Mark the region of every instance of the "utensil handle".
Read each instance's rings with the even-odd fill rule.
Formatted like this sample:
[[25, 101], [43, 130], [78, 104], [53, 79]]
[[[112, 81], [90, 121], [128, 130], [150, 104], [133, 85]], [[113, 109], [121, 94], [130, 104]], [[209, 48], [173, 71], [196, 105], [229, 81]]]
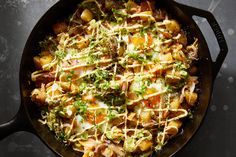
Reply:
[[192, 16], [194, 15], [206, 18], [214, 33], [217, 40], [218, 44], [220, 48], [220, 51], [215, 61], [213, 61], [213, 79], [214, 81], [225, 59], [228, 52], [228, 49], [226, 41], [222, 31], [218, 23], [215, 18], [211, 12], [196, 8], [189, 6], [184, 5], [176, 2], [173, 3], [175, 3], [184, 11], [188, 13], [188, 14]]
[[22, 105], [21, 105], [19, 110], [17, 114], [9, 121], [5, 123], [0, 125], [0, 140], [2, 140], [6, 137], [15, 132], [22, 131], [27, 131], [33, 133], [33, 128], [30, 124], [29, 119], [27, 117], [25, 110]]

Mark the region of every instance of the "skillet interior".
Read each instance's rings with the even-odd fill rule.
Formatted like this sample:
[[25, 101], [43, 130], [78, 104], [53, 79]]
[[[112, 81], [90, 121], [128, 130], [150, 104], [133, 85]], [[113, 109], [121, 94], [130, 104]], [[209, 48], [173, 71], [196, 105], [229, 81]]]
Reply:
[[[42, 140], [45, 144], [60, 156], [67, 156], [74, 157], [79, 155], [69, 147], [65, 147], [62, 143], [55, 139], [54, 133], [50, 131], [46, 125], [42, 125], [37, 121], [41, 117], [38, 109], [34, 106], [36, 106], [30, 99], [30, 94], [34, 87], [33, 83], [29, 83], [31, 79], [30, 77], [34, 69], [33, 57], [40, 52], [39, 44], [38, 43], [44, 39], [46, 35], [52, 33], [51, 27], [58, 19], [62, 19], [67, 17], [72, 14], [80, 0], [61, 0], [55, 5], [42, 17], [33, 30], [27, 42], [22, 56], [20, 74], [20, 81], [22, 100], [22, 105], [25, 107], [27, 115], [36, 133]], [[190, 16], [185, 13], [180, 9], [176, 3], [171, 0], [159, 0], [157, 4], [167, 10], [168, 14], [169, 13], [182, 24], [182, 28], [187, 32], [190, 43], [193, 39], [193, 37], [199, 38], [199, 54], [200, 58], [198, 62], [199, 77], [199, 87], [200, 91], [199, 96], [199, 103], [195, 110], [193, 119], [188, 120], [184, 123], [182, 136], [176, 136], [173, 140], [169, 140], [168, 144], [164, 146], [163, 150], [157, 153], [153, 154], [153, 156], [169, 156], [173, 154], [183, 147], [186, 142], [190, 139], [199, 127], [201, 122], [203, 119], [209, 103], [212, 89], [212, 63], [208, 47], [204, 38], [201, 32], [195, 23]]]

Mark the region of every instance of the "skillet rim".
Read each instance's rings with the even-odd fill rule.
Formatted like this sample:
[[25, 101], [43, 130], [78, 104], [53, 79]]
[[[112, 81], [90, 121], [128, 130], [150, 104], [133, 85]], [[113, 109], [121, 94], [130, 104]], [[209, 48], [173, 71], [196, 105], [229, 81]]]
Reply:
[[[54, 152], [61, 156], [63, 155], [67, 155], [66, 151], [71, 151], [69, 150], [64, 151], [51, 145], [47, 139], [46, 138], [48, 137], [42, 136], [35, 124], [35, 121], [33, 121], [29, 111], [29, 107], [25, 104], [31, 103], [29, 101], [24, 98], [29, 94], [25, 94], [25, 86], [21, 84], [23, 83], [25, 79], [25, 72], [23, 72], [24, 67], [26, 58], [25, 57], [32, 41], [32, 39], [40, 27], [40, 24], [44, 22], [44, 21], [50, 13], [60, 5], [66, 2], [64, 1], [59, 1], [55, 4], [42, 16], [33, 29], [26, 43], [22, 56], [20, 70], [20, 89], [21, 93], [22, 103], [24, 107], [28, 118], [35, 131], [36, 135]], [[204, 110], [204, 113], [201, 118], [200, 123], [196, 126], [194, 130], [185, 142], [181, 144], [181, 146], [176, 148], [171, 154], [167, 152], [163, 152], [161, 151], [159, 155], [164, 156], [168, 154], [168, 156], [174, 154], [179, 151], [182, 147], [186, 145], [186, 144], [192, 137], [200, 127], [203, 121], [206, 114], [207, 108], [209, 104], [211, 96], [212, 91], [213, 83], [212, 81], [208, 81], [210, 82], [209, 87], [209, 94], [208, 92], [209, 97]], [[204, 50], [207, 51], [208, 57], [208, 64], [210, 65], [208, 68], [209, 71], [208, 75], [210, 76], [209, 80], [212, 80], [212, 63], [209, 50], [206, 43], [205, 39], [200, 30], [192, 18], [188, 17], [188, 16], [183, 10], [184, 15], [189, 18], [195, 29], [199, 34], [201, 38], [205, 48]], [[176, 3], [171, 1], [172, 0], [167, 0], [166, 2], [167, 4], [171, 4], [180, 9]], [[53, 140], [56, 140], [55, 136]], [[26, 93], [30, 92], [26, 90], [27, 91]], [[168, 9], [167, 12], [169, 12]], [[165, 148], [166, 147], [162, 148], [165, 149]], [[78, 155], [77, 152], [76, 155]]]

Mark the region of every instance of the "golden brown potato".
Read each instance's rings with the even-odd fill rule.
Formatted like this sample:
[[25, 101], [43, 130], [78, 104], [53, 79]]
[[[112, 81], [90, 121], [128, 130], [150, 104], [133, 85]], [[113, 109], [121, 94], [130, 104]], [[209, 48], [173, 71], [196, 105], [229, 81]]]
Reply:
[[141, 151], [147, 151], [149, 148], [150, 150], [153, 144], [152, 141], [146, 140], [145, 140], [141, 142], [138, 146]]
[[188, 92], [190, 91], [186, 91], [185, 94], [185, 99], [189, 105], [193, 106], [197, 100], [198, 96], [197, 93], [193, 92], [193, 93]]
[[174, 126], [178, 128], [180, 128], [182, 124], [183, 123], [179, 120], [173, 120], [175, 121], [170, 121], [168, 125], [169, 126]]
[[180, 32], [180, 27], [179, 23], [175, 20], [166, 20], [163, 22], [167, 23], [164, 25], [166, 25], [166, 29], [170, 31], [171, 32], [176, 34], [176, 33]]
[[177, 60], [182, 61], [186, 60], [186, 57], [182, 50], [181, 50], [177, 52], [174, 52], [173, 54], [173, 58], [175, 58]]
[[181, 34], [180, 38], [176, 41], [178, 42], [185, 46], [187, 45], [187, 37], [184, 33], [183, 31], [179, 34]]
[[174, 98], [172, 102], [170, 104], [170, 108], [173, 109], [178, 109], [180, 105], [180, 102], [179, 98]]
[[136, 35], [132, 37], [131, 40], [132, 43], [135, 47], [142, 48], [145, 42], [145, 37], [144, 36], [140, 36]]
[[88, 22], [92, 20], [93, 19], [93, 15], [91, 11], [87, 9], [86, 9], [82, 12], [81, 17], [81, 19], [86, 22]]
[[89, 43], [90, 43], [89, 40], [82, 39], [81, 42], [80, 41], [77, 45], [79, 49], [82, 49], [88, 47]]
[[142, 113], [141, 111], [140, 117], [142, 122], [146, 123], [151, 121], [151, 113], [148, 111], [143, 111]]
[[40, 62], [42, 66], [43, 66], [50, 63], [53, 59], [53, 56], [51, 55], [45, 55], [47, 56], [43, 56], [40, 58]]
[[173, 72], [172, 73], [172, 69], [166, 71], [165, 79], [168, 84], [174, 84], [178, 83], [181, 79], [182, 78], [177, 75], [179, 73]]
[[172, 54], [174, 59], [182, 61], [186, 60], [186, 57], [183, 51], [182, 52], [183, 46], [182, 44], [175, 44], [171, 46], [172, 50], [173, 50]]
[[172, 54], [171, 53], [167, 53], [165, 54], [160, 54], [159, 57], [160, 61], [165, 62], [172, 62], [173, 60]]
[[182, 123], [182, 122], [178, 120], [173, 120], [175, 121], [170, 121], [167, 127], [166, 133], [169, 135], [173, 136], [177, 134], [178, 133], [178, 129], [181, 127]]
[[45, 103], [46, 95], [45, 91], [44, 91], [41, 89], [34, 89], [31, 94], [31, 98], [33, 102], [35, 102], [39, 105], [44, 105]]
[[129, 113], [129, 114], [127, 118], [127, 120], [130, 120], [131, 121], [136, 119], [136, 113], [133, 112]]
[[43, 51], [38, 55], [40, 56], [35, 56], [33, 59], [35, 65], [37, 69], [43, 69], [43, 66], [50, 63], [55, 58], [47, 51]]

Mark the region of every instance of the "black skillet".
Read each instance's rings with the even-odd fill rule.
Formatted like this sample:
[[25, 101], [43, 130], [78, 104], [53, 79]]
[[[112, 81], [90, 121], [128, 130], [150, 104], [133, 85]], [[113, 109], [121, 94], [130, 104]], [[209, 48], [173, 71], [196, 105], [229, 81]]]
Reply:
[[[226, 56], [228, 51], [226, 42], [222, 32], [217, 22], [214, 17], [210, 12], [180, 4], [172, 0], [157, 0], [158, 6], [163, 8], [182, 24], [182, 26], [188, 35], [188, 39], [191, 43], [194, 37], [199, 38], [199, 53], [200, 59], [198, 60], [199, 80], [200, 84], [199, 85], [200, 92], [199, 99], [199, 104], [195, 110], [193, 119], [185, 121], [183, 128], [183, 133], [170, 141], [163, 149], [162, 151], [154, 153], [153, 156], [172, 156], [185, 145], [198, 129], [206, 113], [206, 111], [210, 102], [213, 84], [214, 81]], [[0, 140], [13, 133], [19, 131], [27, 131], [35, 134], [53, 151], [60, 156], [76, 157], [81, 156], [69, 147], [65, 147], [62, 143], [55, 139], [54, 135], [45, 125], [41, 125], [38, 121], [40, 117], [40, 113], [35, 106], [37, 106], [30, 100], [30, 94], [34, 86], [30, 81], [30, 76], [34, 69], [33, 58], [40, 50], [38, 43], [39, 41], [43, 40], [46, 35], [52, 32], [51, 27], [57, 20], [68, 17], [76, 8], [77, 4], [81, 2], [80, 0], [61, 0], [50, 9], [46, 13], [39, 21], [34, 28], [29, 37], [25, 46], [21, 61], [20, 72], [20, 79], [21, 103], [20, 109], [15, 117], [7, 123], [0, 125]], [[212, 61], [207, 44], [200, 30], [192, 18], [193, 14], [194, 15], [206, 18], [214, 33], [220, 48], [220, 51], [215, 62]]]

